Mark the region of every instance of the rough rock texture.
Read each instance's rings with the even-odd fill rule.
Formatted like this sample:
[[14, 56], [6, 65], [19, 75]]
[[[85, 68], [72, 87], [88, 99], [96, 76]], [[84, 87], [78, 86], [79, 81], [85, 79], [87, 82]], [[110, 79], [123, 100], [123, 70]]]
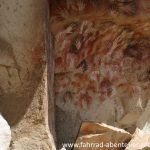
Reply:
[[137, 123], [137, 127], [146, 133], [146, 132], [149, 133], [150, 133], [150, 100], [149, 100], [144, 112], [142, 114], [139, 119]]
[[145, 111], [142, 114], [138, 120], [137, 125], [138, 128], [136, 130], [131, 141], [129, 143], [128, 148], [127, 146], [126, 150], [146, 150], [150, 149], [150, 122], [149, 118], [150, 114], [150, 101], [149, 101], [146, 108], [145, 107]]
[[[53, 43], [55, 50], [55, 98], [57, 107], [56, 112], [56, 129], [59, 143], [67, 142], [71, 139], [73, 140], [77, 132], [81, 122], [86, 120], [100, 122], [104, 122], [108, 124], [115, 125], [130, 131], [134, 132], [136, 124], [145, 107], [150, 96], [149, 87], [150, 89], [150, 67], [149, 63], [150, 57], [150, 23], [149, 19], [150, 7], [150, 1], [146, 0], [64, 0], [51, 1], [51, 28], [54, 39]], [[126, 118], [130, 118], [130, 122], [125, 123]], [[133, 116], [135, 119], [132, 121]]]
[[8, 150], [11, 140], [11, 132], [10, 127], [6, 121], [2, 116], [0, 113], [0, 150]]
[[[106, 125], [107, 124], [101, 124], [89, 122], [86, 122], [82, 124], [79, 132], [79, 135], [76, 141], [75, 145], [77, 145], [80, 147], [75, 147], [74, 150], [111, 150], [122, 150], [125, 146], [130, 141], [132, 136], [127, 132], [121, 129]], [[112, 145], [109, 144], [111, 143]], [[118, 145], [121, 144], [123, 145]]]
[[148, 133], [147, 131], [146, 133], [143, 131], [137, 128], [134, 134], [132, 139], [128, 144], [127, 148], [124, 150], [149, 150], [150, 148], [150, 132]]
[[[48, 123], [48, 105], [50, 105], [50, 108], [54, 108], [53, 103], [53, 97], [48, 102], [47, 75], [47, 49], [49, 44], [46, 45], [46, 40], [47, 38], [45, 34], [46, 32], [46, 15], [48, 14], [46, 6], [48, 6], [47, 1], [35, 0], [20, 0], [22, 1], [14, 0], [0, 0], [0, 111], [10, 125], [12, 132], [12, 140], [10, 148], [12, 150], [36, 150], [41, 149], [45, 150], [50, 149], [54, 149], [54, 143], [52, 135], [53, 131], [49, 130]], [[54, 109], [49, 110], [51, 119], [53, 120]], [[49, 69], [53, 77], [52, 65], [54, 64], [49, 64]], [[50, 128], [51, 130], [51, 125], [55, 122], [49, 122]], [[50, 80], [50, 87], [52, 87], [53, 82]], [[52, 89], [48, 92], [52, 93]], [[49, 57], [52, 57], [50, 53]]]

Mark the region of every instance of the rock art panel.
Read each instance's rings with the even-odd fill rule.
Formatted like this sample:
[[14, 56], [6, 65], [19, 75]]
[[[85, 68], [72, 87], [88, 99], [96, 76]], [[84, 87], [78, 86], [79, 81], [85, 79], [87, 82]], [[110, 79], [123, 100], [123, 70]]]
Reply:
[[[63, 115], [60, 114], [56, 117], [65, 120], [68, 116], [74, 119], [66, 124], [64, 120], [59, 126], [60, 119], [56, 120], [57, 132], [59, 138], [62, 143], [66, 139], [75, 139], [74, 136], [77, 132], [73, 130], [74, 127], [79, 129], [81, 121], [90, 121], [103, 122], [112, 125], [119, 126], [127, 130], [134, 132], [137, 121], [140, 116], [143, 112], [150, 96], [149, 90], [150, 84], [149, 80], [150, 42], [150, 26], [149, 17], [147, 14], [149, 11], [150, 1], [143, 0], [108, 0], [104, 1], [96, 0], [80, 1], [74, 0], [70, 1], [68, 0], [58, 1], [51, 1], [51, 20], [51, 29], [54, 39], [53, 43], [55, 52], [55, 99], [58, 112], [63, 112]], [[71, 126], [73, 134], [69, 132], [61, 133], [59, 129], [67, 129]], [[124, 124], [126, 117], [131, 118], [135, 115], [137, 119]], [[77, 121], [79, 125], [75, 125]]]

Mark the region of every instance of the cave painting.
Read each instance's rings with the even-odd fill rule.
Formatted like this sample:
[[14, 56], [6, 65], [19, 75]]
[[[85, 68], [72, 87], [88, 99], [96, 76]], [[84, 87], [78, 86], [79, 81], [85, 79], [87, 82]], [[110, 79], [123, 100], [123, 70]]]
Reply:
[[[55, 95], [56, 105], [59, 113], [60, 109], [64, 114], [64, 121], [66, 116], [73, 116], [79, 120], [86, 120], [104, 122], [115, 125], [114, 124], [120, 121], [126, 114], [134, 111], [138, 113], [144, 109], [150, 96], [149, 91], [150, 83], [149, 85], [150, 77], [150, 67], [149, 63], [150, 59], [150, 24], [148, 16], [143, 14], [149, 10], [150, 2], [146, 1], [122, 0], [114, 0], [102, 1], [90, 0], [86, 1], [82, 0], [78, 1], [74, 0], [67, 0], [61, 1], [57, 0], [51, 4], [51, 29], [54, 39], [53, 43], [55, 56]], [[76, 123], [75, 120], [68, 122], [75, 125]], [[130, 125], [125, 128], [129, 128], [132, 126]], [[61, 113], [57, 116], [63, 116]]]

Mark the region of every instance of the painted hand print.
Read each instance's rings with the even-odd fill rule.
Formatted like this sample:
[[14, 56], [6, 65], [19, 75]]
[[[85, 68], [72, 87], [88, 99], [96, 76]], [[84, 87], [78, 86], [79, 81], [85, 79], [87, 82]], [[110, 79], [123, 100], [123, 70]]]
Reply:
[[[109, 123], [114, 125], [119, 122], [127, 113], [135, 111], [135, 113], [141, 111], [145, 107], [150, 96], [149, 91], [150, 84], [149, 80], [150, 64], [149, 66], [150, 56], [150, 22], [148, 17], [142, 14], [149, 9], [150, 4], [148, 1], [146, 7], [144, 1], [126, 0], [90, 0], [86, 1], [82, 0], [78, 1], [74, 0], [68, 1], [67, 0], [61, 1], [58, 0], [53, 3], [51, 11], [51, 30], [54, 37], [55, 65], [55, 98], [58, 109], [64, 112], [64, 115], [75, 119], [69, 123], [68, 128], [73, 128], [76, 122], [75, 120], [81, 121], [86, 120]], [[130, 128], [130, 125], [125, 128]], [[73, 136], [68, 134], [68, 137]], [[78, 128], [79, 122], [76, 128]]]

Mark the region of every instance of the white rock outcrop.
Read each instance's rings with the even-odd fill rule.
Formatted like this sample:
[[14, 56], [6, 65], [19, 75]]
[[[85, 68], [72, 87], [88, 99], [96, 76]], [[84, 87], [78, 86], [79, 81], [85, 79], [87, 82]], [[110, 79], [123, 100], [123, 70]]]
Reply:
[[11, 132], [10, 127], [7, 122], [0, 113], [0, 150], [8, 150], [11, 140]]

